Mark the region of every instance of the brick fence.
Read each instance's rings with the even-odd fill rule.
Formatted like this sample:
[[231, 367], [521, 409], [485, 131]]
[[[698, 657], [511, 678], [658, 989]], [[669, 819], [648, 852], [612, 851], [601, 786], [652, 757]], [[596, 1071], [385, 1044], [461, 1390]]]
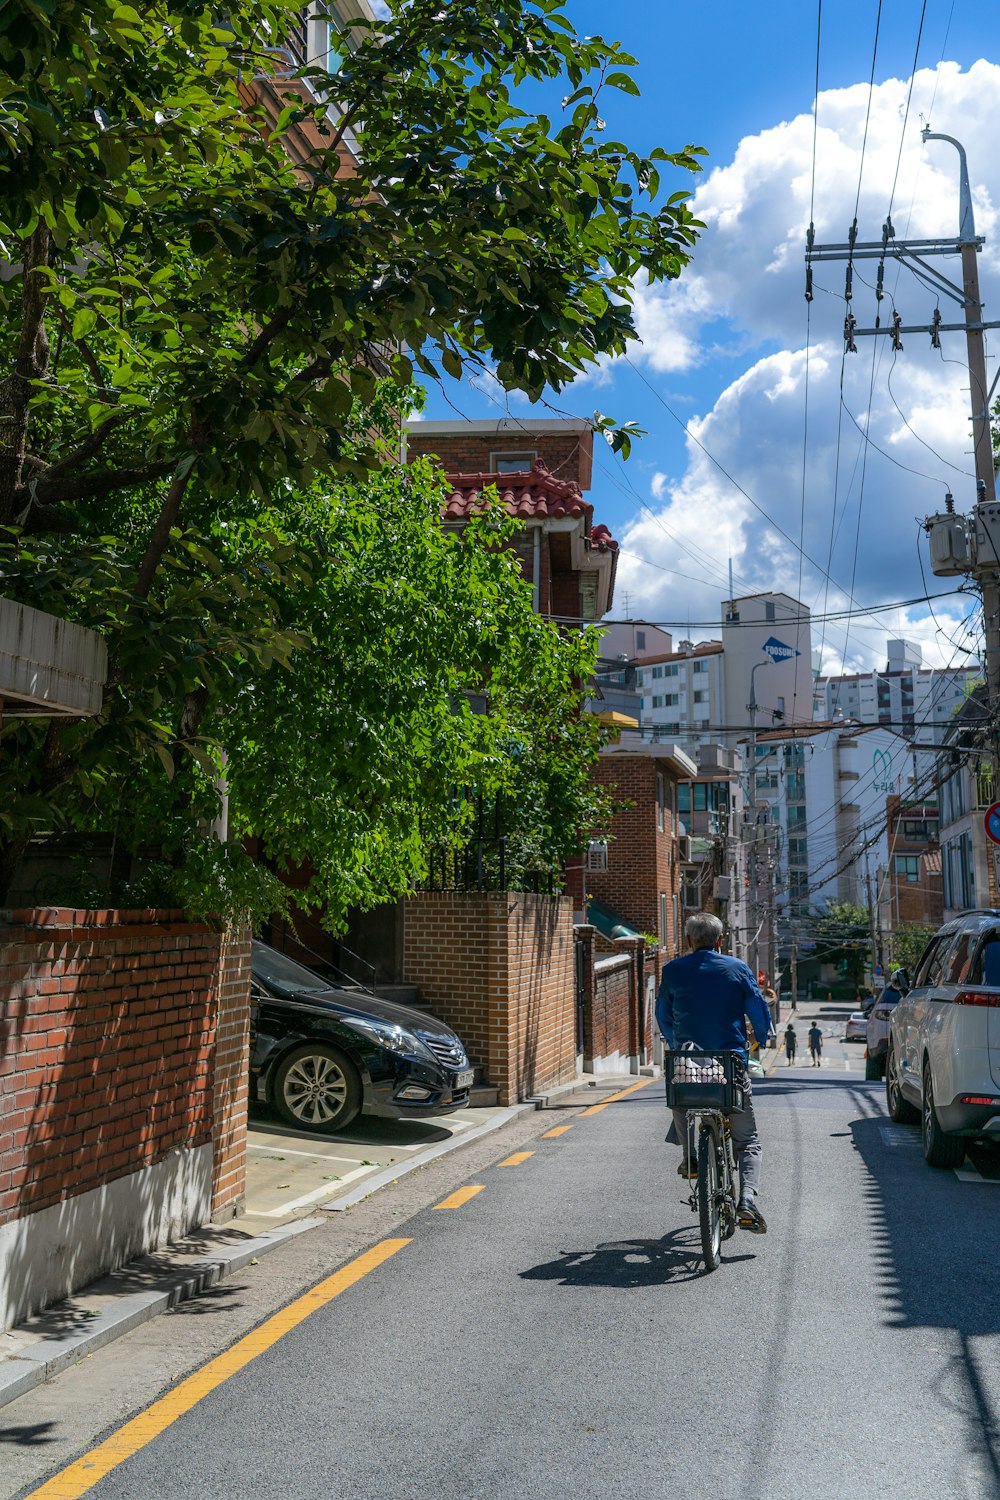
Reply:
[[578, 925], [575, 930], [583, 1007], [584, 1068], [589, 1071], [635, 1071], [652, 1060], [655, 1001], [662, 956], [657, 948], [648, 948], [642, 936], [607, 940], [591, 925]]
[[224, 934], [172, 912], [35, 909], [0, 913], [0, 1254], [0, 1326], [5, 1326], [142, 1251], [183, 1233], [210, 1217], [230, 1217], [242, 1199], [249, 1011], [249, 936]]
[[572, 903], [570, 898], [531, 895], [526, 893], [423, 892], [406, 900], [404, 922], [404, 978], [418, 986], [432, 1009], [461, 1035], [474, 1065], [497, 1087], [501, 1103], [512, 1103], [576, 1074], [576, 1037]]

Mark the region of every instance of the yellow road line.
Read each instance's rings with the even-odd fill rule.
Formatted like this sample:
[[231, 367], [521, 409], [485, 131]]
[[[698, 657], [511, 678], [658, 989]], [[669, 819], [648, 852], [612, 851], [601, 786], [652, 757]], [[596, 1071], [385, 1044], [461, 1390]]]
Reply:
[[435, 1210], [452, 1209], [460, 1207], [483, 1190], [485, 1185], [469, 1185], [454, 1192], [441, 1202], [433, 1206]]
[[585, 1109], [581, 1112], [581, 1116], [593, 1115], [605, 1109], [612, 1103], [623, 1099], [634, 1092], [647, 1086], [654, 1080], [648, 1077], [610, 1096], [606, 1100]]
[[522, 1151], [513, 1154], [502, 1162], [498, 1163], [498, 1167], [511, 1167], [520, 1164], [534, 1155], [534, 1151]]
[[565, 1124], [553, 1128], [543, 1134], [542, 1138], [551, 1138], [560, 1136], [573, 1128], [570, 1124]]
[[219, 1386], [279, 1341], [282, 1337], [405, 1247], [411, 1239], [386, 1239], [340, 1269], [181, 1382], [141, 1414], [124, 1424], [117, 1432], [35, 1490], [25, 1500], [78, 1500], [118, 1465], [134, 1455]]

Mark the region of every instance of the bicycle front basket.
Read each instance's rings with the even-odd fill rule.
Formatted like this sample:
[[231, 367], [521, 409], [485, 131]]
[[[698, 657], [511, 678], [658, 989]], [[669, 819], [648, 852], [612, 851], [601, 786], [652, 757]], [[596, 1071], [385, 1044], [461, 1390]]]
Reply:
[[665, 1059], [666, 1101], [669, 1107], [681, 1109], [739, 1109], [743, 1107], [742, 1073], [739, 1059], [734, 1051], [706, 1052], [682, 1050], [668, 1052]]

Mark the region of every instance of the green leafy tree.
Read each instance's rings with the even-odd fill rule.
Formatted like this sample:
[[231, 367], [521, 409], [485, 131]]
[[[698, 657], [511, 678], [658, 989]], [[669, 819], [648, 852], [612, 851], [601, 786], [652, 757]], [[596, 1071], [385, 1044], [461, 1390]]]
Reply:
[[839, 900], [829, 902], [814, 923], [818, 947], [814, 956], [823, 962], [839, 964], [845, 983], [857, 989], [862, 984], [867, 966], [871, 963], [871, 942], [867, 910], [853, 903]]
[[[9, 273], [0, 285], [0, 585], [7, 594], [102, 630], [112, 659], [103, 713], [93, 722], [5, 725], [0, 763], [0, 892], [5, 891], [30, 838], [117, 820], [122, 846], [159, 845], [175, 868], [198, 866], [225, 747], [238, 817], [290, 860], [309, 843], [324, 755], [328, 840], [314, 851], [326, 881], [341, 888], [333, 907], [397, 888], [419, 867], [414, 828], [458, 837], [463, 815], [442, 826], [443, 789], [478, 782], [546, 815], [534, 836], [551, 852], [556, 821], [580, 811], [579, 768], [563, 770], [556, 752], [586, 756], [584, 729], [555, 727], [587, 648], [526, 621], [516, 575], [495, 544], [476, 573], [475, 541], [444, 549], [429, 477], [407, 482], [394, 464], [393, 406], [409, 405], [414, 368], [436, 380], [488, 361], [506, 386], [535, 396], [628, 345], [634, 281], [679, 275], [697, 232], [681, 191], [655, 206], [660, 170], [695, 171], [696, 152], [638, 154], [604, 136], [600, 90], [635, 91], [628, 57], [613, 43], [577, 36], [554, 0], [402, 4], [331, 79], [301, 68], [275, 120], [250, 80], [287, 66], [277, 53], [300, 7], [281, 0], [225, 8], [167, 0], [137, 9], [108, 0], [11, 0], [0, 18], [0, 230]], [[398, 629], [406, 609], [441, 654], [423, 656], [419, 696], [393, 677], [394, 705], [363, 690], [390, 649], [408, 670], [415, 664]], [[500, 750], [528, 736], [529, 704], [554, 706], [520, 764]], [[553, 116], [525, 109], [523, 84], [568, 92]], [[462, 693], [490, 683], [488, 728], [454, 706]], [[382, 594], [364, 595], [353, 562], [388, 569]], [[348, 129], [360, 145], [360, 169], [344, 173], [339, 154]], [[497, 630], [493, 661], [482, 634], [463, 662], [458, 653], [478, 626]], [[627, 451], [630, 429], [603, 422], [609, 441]], [[282, 790], [268, 798], [261, 785], [273, 773]], [[546, 673], [561, 689], [545, 700]]]
[[914, 923], [901, 925], [893, 934], [891, 939], [892, 967], [906, 967], [912, 982], [919, 960], [935, 932], [936, 928]]

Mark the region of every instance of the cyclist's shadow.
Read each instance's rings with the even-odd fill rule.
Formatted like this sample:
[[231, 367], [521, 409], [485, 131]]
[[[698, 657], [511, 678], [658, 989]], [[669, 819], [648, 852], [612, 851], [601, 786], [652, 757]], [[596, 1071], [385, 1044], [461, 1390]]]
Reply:
[[[546, 1262], [520, 1272], [521, 1278], [557, 1281], [564, 1286], [585, 1287], [605, 1287], [626, 1289], [690, 1281], [706, 1275], [697, 1227], [671, 1230], [659, 1239], [632, 1238], [608, 1242], [589, 1250], [563, 1251], [557, 1260]], [[723, 1262], [755, 1259], [754, 1254], [734, 1254], [723, 1245]]]

